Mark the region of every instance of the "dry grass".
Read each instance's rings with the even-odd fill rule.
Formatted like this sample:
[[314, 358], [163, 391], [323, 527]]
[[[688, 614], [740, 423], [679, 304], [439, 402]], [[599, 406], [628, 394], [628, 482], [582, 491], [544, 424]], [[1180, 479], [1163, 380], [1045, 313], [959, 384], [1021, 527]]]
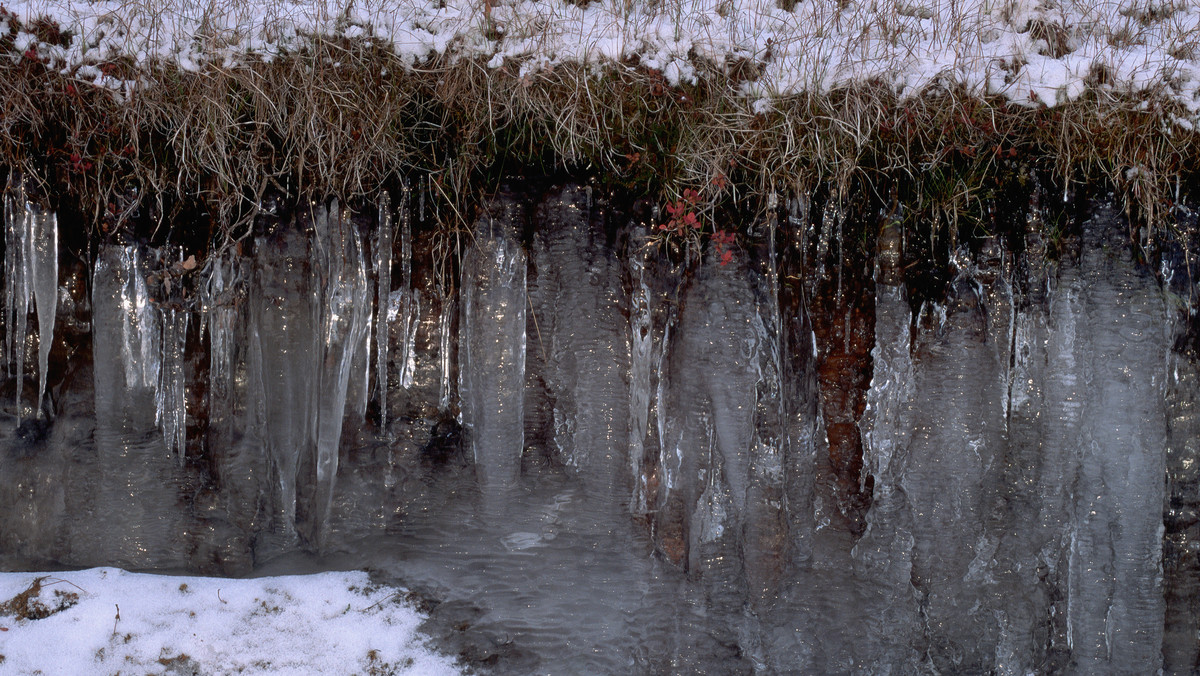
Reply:
[[[211, 63], [195, 72], [164, 62], [141, 67], [119, 60], [100, 65], [104, 73], [136, 83], [120, 96], [63, 74], [35, 58], [0, 59], [0, 158], [89, 215], [93, 234], [118, 231], [137, 215], [166, 221], [187, 205], [212, 215], [214, 235], [227, 242], [245, 235], [266, 191], [274, 190], [296, 199], [309, 194], [371, 199], [380, 188], [407, 175], [423, 175], [444, 203], [440, 224], [449, 232], [461, 232], [472, 220], [482, 184], [510, 170], [589, 172], [632, 192], [670, 201], [691, 189], [701, 193], [703, 215], [711, 217], [719, 206], [826, 181], [844, 182], [854, 177], [903, 182], [949, 225], [983, 198], [995, 177], [1028, 168], [1050, 171], [1068, 181], [1103, 179], [1128, 194], [1140, 217], [1153, 221], [1197, 155], [1197, 135], [1173, 123], [1179, 111], [1167, 91], [1117, 95], [1103, 85], [1103, 72], [1084, 97], [1054, 108], [1021, 106], [939, 85], [902, 99], [884, 84], [867, 84], [817, 95], [782, 96], [768, 112], [756, 112], [739, 86], [757, 73], [755, 62], [735, 61], [701, 71], [696, 84], [672, 87], [660, 72], [629, 61], [603, 69], [564, 65], [522, 73], [518, 62], [490, 69], [479, 59], [436, 59], [412, 66], [374, 39], [309, 36], [305, 49], [274, 60], [246, 59], [231, 66]], [[1047, 26], [1035, 25], [1054, 52], [1070, 46]], [[31, 27], [47, 40], [65, 40], [48, 25]], [[0, 51], [8, 51], [14, 30], [0, 38]]]

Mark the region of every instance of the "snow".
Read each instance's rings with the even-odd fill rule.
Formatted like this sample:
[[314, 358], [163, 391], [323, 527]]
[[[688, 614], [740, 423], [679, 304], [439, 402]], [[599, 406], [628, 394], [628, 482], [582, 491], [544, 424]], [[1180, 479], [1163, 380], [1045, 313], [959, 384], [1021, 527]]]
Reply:
[[20, 0], [5, 3], [8, 11], [25, 22], [43, 15], [57, 22], [73, 37], [66, 48], [39, 41], [29, 33], [18, 33], [10, 58], [19, 59], [31, 47], [56, 70], [123, 92], [133, 84], [102, 75], [92, 66], [127, 56], [139, 64], [154, 60], [169, 60], [190, 71], [212, 64], [228, 68], [252, 59], [272, 60], [305, 47], [316, 34], [385, 41], [410, 68], [432, 57], [480, 59], [493, 68], [515, 64], [518, 74], [572, 63], [618, 68], [634, 62], [660, 71], [671, 85], [694, 81], [703, 67], [721, 67], [730, 59], [750, 59], [762, 65], [762, 75], [744, 91], [757, 109], [766, 109], [760, 98], [822, 92], [869, 82], [890, 84], [901, 96], [914, 96], [936, 82], [956, 84], [977, 95], [999, 95], [1022, 105], [1059, 105], [1083, 95], [1085, 83], [1123, 95], [1164, 88], [1195, 117], [1200, 113], [1200, 0], [1125, 0], [1117, 3], [1086, 0], [805, 0], [787, 10], [774, 0], [677, 0], [665, 3], [636, 0], [595, 0], [583, 6], [562, 0], [340, 0], [312, 3], [283, 0], [242, 0], [232, 3], [195, 3], [190, 0], [105, 0], [83, 3], [72, 0]]
[[[234, 674], [392, 673], [429, 675], [461, 673], [451, 659], [431, 652], [416, 630], [423, 618], [403, 599], [403, 590], [371, 583], [365, 572], [331, 572], [309, 575], [243, 579], [184, 577], [130, 573], [116, 568], [97, 568], [72, 572], [0, 574], [0, 672], [7, 674], [49, 674], [135, 673], [144, 674]], [[41, 578], [38, 600], [54, 613], [41, 619], [18, 619], [6, 604]]]

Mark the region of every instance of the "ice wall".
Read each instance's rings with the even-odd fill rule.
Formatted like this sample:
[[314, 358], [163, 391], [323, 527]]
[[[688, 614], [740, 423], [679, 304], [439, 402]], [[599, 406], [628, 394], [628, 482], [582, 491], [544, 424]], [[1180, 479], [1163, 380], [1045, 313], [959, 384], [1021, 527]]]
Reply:
[[[681, 579], [673, 623], [633, 632], [663, 654], [640, 663], [700, 671], [711, 660], [782, 673], [1134, 673], [1146, 667], [1186, 674], [1196, 661], [1195, 547], [1195, 360], [1186, 344], [1190, 283], [1172, 258], [1153, 271], [1128, 244], [1128, 224], [1111, 202], [1091, 202], [1049, 256], [1040, 191], [1014, 231], [969, 238], [941, 249], [943, 287], [920, 286], [909, 273], [927, 243], [913, 241], [902, 211], [878, 213], [826, 196], [817, 214], [800, 198], [741, 227], [729, 261], [712, 247], [672, 256], [652, 211], [629, 210], [584, 185], [555, 185], [534, 197], [514, 189], [494, 197], [458, 241], [406, 212], [407, 195], [353, 212], [333, 200], [266, 212], [245, 243], [194, 261], [177, 248], [114, 243], [96, 247], [89, 309], [72, 272], [49, 295], [55, 216], [26, 201], [6, 198], [5, 314], [13, 428], [0, 433], [1, 514], [12, 514], [0, 544], [54, 561], [248, 572], [255, 562], [300, 548], [327, 552], [355, 537], [399, 530], [415, 512], [485, 519], [506, 551], [562, 565], [585, 548], [553, 550], [553, 540], [604, 532], [604, 547], [624, 547]], [[35, 405], [29, 354], [63, 344], [67, 334], [79, 345], [38, 367], [38, 387], [54, 395]], [[514, 523], [522, 504], [554, 487], [532, 526]], [[67, 476], [61, 491], [36, 477]], [[462, 260], [441, 268], [457, 244]]]

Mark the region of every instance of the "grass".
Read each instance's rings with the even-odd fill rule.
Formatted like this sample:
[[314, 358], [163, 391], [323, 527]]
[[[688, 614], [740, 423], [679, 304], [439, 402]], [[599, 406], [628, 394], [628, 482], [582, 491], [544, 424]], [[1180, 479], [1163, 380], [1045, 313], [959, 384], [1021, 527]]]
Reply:
[[[211, 61], [192, 69], [169, 59], [138, 61], [121, 55], [91, 65], [124, 87], [98, 87], [36, 51], [0, 61], [0, 160], [40, 185], [42, 194], [83, 215], [89, 238], [127, 231], [161, 233], [164, 225], [188, 217], [210, 245], [222, 246], [246, 236], [267, 192], [293, 199], [330, 195], [373, 202], [380, 189], [420, 175], [446, 207], [438, 209], [438, 227], [454, 236], [470, 226], [481, 196], [511, 172], [591, 174], [613, 188], [671, 205], [693, 190], [705, 234], [723, 228], [714, 221], [732, 205], [753, 204], [763, 210], [769, 196], [809, 189], [823, 182], [895, 185], [912, 218], [931, 219], [948, 233], [986, 221], [987, 203], [1001, 183], [1035, 172], [1056, 177], [1059, 185], [1101, 180], [1127, 196], [1132, 216], [1156, 225], [1197, 158], [1197, 133], [1177, 121], [1191, 119], [1167, 79], [1136, 91], [1112, 87], [1104, 72], [1092, 73], [1081, 96], [1050, 108], [998, 95], [980, 95], [940, 77], [904, 96], [884, 81], [858, 81], [810, 91], [779, 91], [765, 108], [745, 91], [779, 67], [770, 54], [692, 60], [695, 80], [676, 82], [638, 57], [596, 64], [507, 59], [497, 68], [491, 58], [450, 51], [415, 62], [344, 18], [350, 10], [318, 3], [333, 31], [301, 35], [285, 54]], [[1172, 6], [1131, 8], [1100, 40], [1126, 45], [1178, 15]], [[1061, 20], [1038, 15], [1024, 29], [1043, 53], [1061, 58], [1087, 38]], [[820, 10], [901, 43], [924, 14], [898, 5], [891, 29], [845, 3]], [[498, 40], [547, 36], [552, 29], [485, 4], [486, 34]], [[71, 45], [72, 35], [50, 21], [21, 22], [9, 15], [0, 52], [15, 52], [19, 31], [33, 32], [46, 45]], [[212, 20], [194, 41], [215, 53], [239, 40]], [[965, 42], [970, 17], [952, 16], [953, 39]], [[212, 16], [238, 9], [210, 6]], [[1000, 9], [1014, 22], [1015, 5]]]

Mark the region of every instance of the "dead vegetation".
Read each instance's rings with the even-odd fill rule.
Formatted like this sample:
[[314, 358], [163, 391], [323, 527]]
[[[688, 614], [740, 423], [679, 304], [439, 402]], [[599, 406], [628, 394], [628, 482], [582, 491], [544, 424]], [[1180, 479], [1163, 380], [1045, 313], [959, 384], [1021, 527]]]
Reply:
[[[210, 243], [244, 237], [268, 190], [295, 199], [310, 195], [373, 199], [380, 187], [419, 174], [448, 208], [438, 210], [440, 226], [453, 233], [470, 224], [480, 196], [505, 172], [587, 172], [630, 192], [670, 204], [692, 189], [707, 209], [852, 177], [908, 186], [920, 214], [935, 214], [952, 226], [988, 198], [989, 186], [1007, 175], [1039, 170], [1070, 182], [1102, 180], [1127, 195], [1140, 218], [1152, 222], [1174, 195], [1174, 187], [1197, 155], [1197, 135], [1184, 124], [1168, 90], [1114, 93], [1098, 74], [1085, 96], [1053, 108], [970, 95], [956, 86], [938, 85], [903, 99], [879, 82], [825, 94], [784, 97], [759, 110], [739, 90], [744, 79], [755, 77], [754, 63], [713, 64], [692, 85], [672, 87], [660, 72], [634, 62], [524, 70], [513, 61], [494, 69], [477, 60], [449, 58], [411, 65], [371, 37], [310, 36], [304, 49], [270, 60], [248, 58], [231, 66], [211, 63], [193, 72], [170, 63], [105, 63], [100, 70], [127, 83], [120, 91], [95, 86], [53, 69], [31, 52], [15, 60], [0, 59], [0, 160], [84, 214], [90, 236], [112, 234], [139, 219], [158, 227], [185, 212], [207, 214]], [[47, 40], [65, 40], [56, 26], [34, 25]], [[1047, 32], [1052, 52], [1064, 44]]]
[[77, 605], [80, 596], [77, 592], [60, 589], [54, 590], [52, 597], [48, 599], [42, 598], [43, 587], [63, 583], [67, 581], [39, 575], [28, 587], [0, 605], [0, 616], [9, 616], [19, 621], [44, 619]]

